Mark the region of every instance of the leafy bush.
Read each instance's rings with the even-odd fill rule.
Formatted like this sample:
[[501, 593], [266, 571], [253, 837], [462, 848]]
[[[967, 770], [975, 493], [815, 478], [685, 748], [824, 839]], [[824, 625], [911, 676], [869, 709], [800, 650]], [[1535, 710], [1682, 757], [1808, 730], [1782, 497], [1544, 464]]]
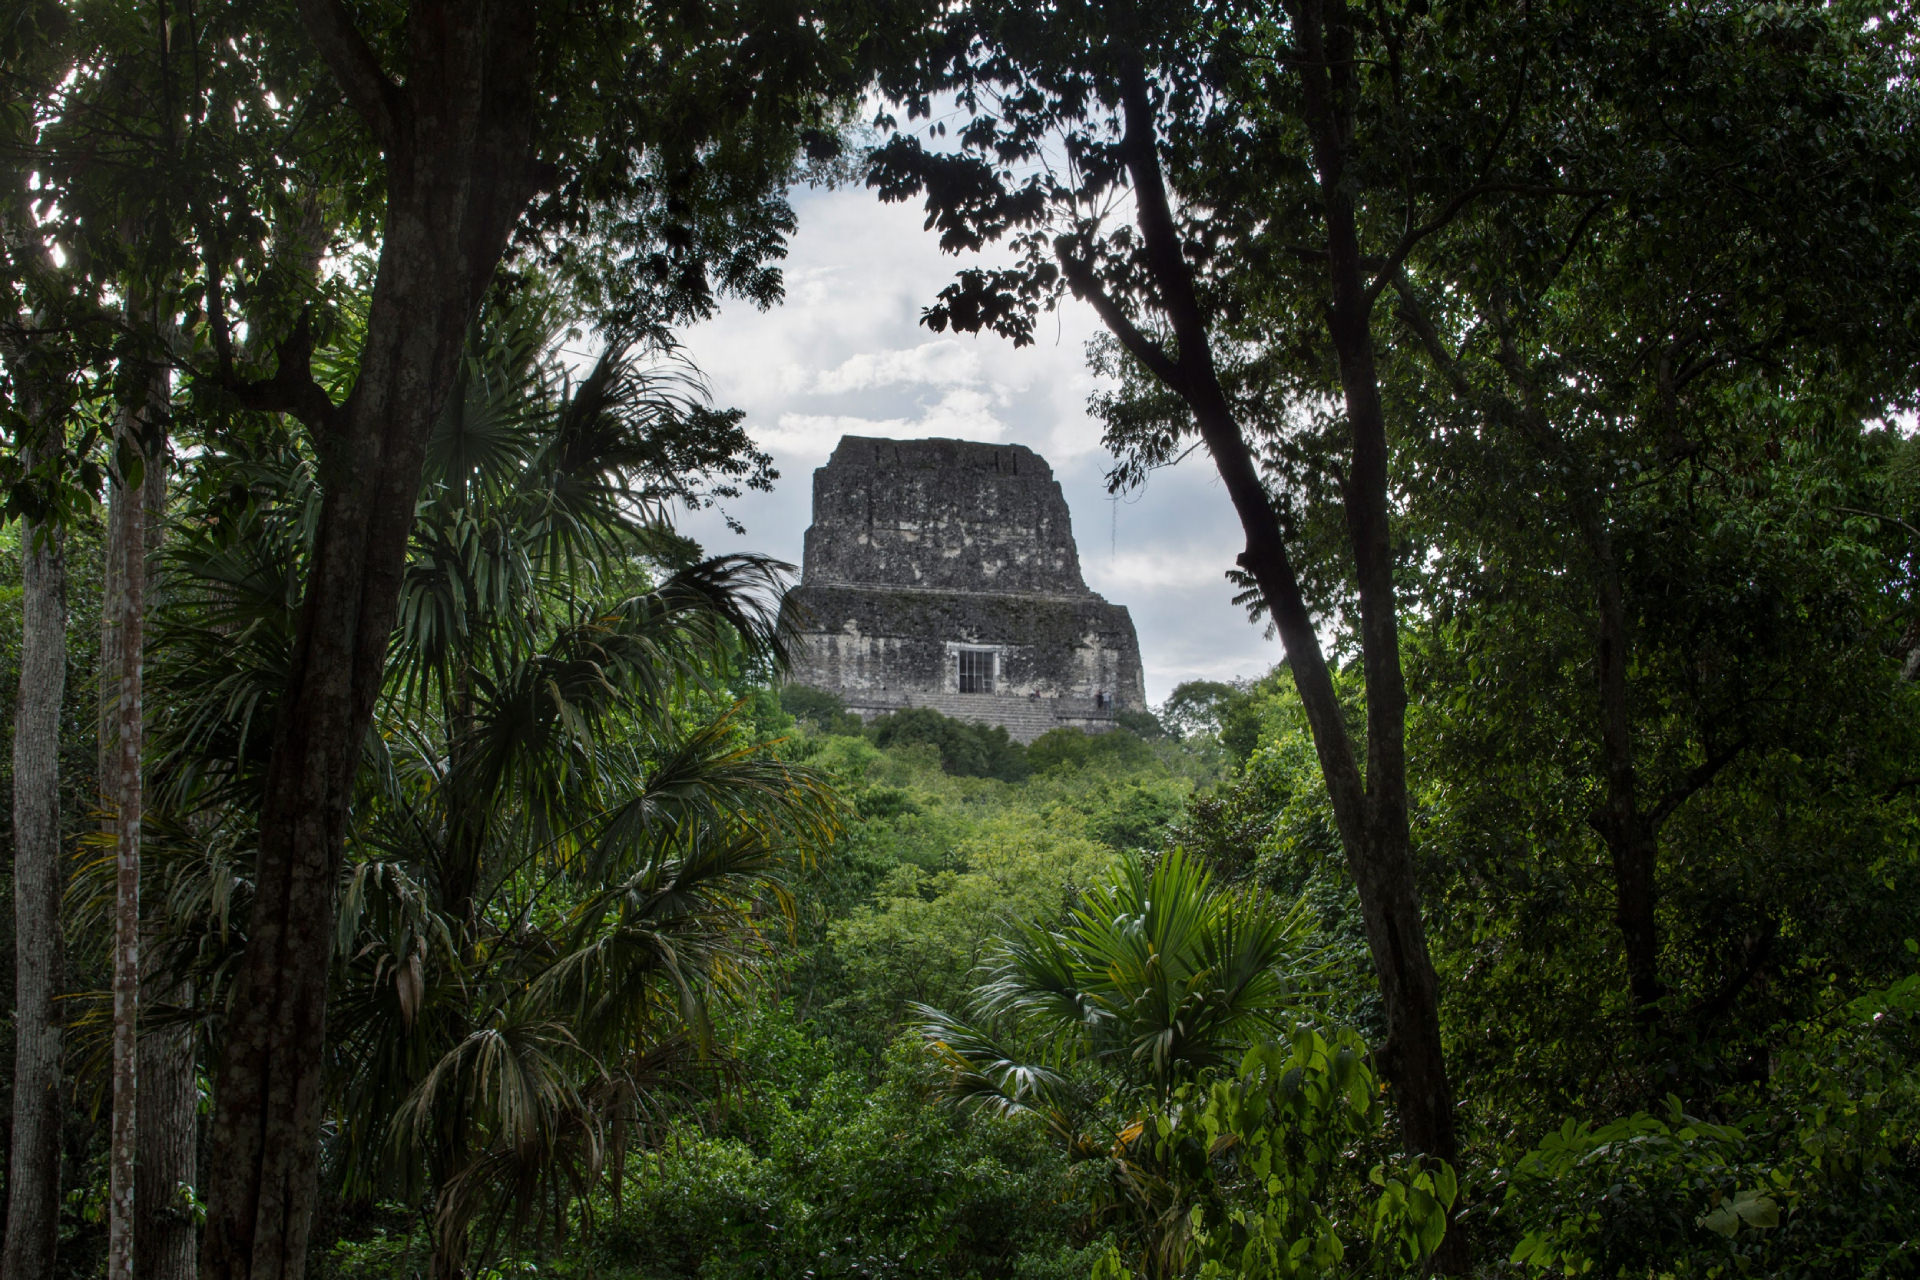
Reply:
[[1699, 1274], [1695, 1267], [1728, 1268], [1743, 1242], [1730, 1239], [1745, 1230], [1766, 1230], [1779, 1224], [1779, 1204], [1769, 1193], [1777, 1188], [1748, 1165], [1750, 1142], [1739, 1127], [1711, 1124], [1684, 1114], [1679, 1099], [1671, 1097], [1665, 1119], [1642, 1113], [1598, 1127], [1572, 1119], [1521, 1158], [1510, 1176], [1504, 1212], [1527, 1229], [1512, 1252], [1511, 1261], [1572, 1275], [1596, 1272], [1602, 1275]]
[[1036, 1123], [1011, 1118], [969, 1125], [933, 1103], [926, 1065], [915, 1044], [904, 1042], [889, 1056], [878, 1088], [849, 1073], [813, 1074], [830, 1056], [818, 1045], [796, 1077], [766, 1085], [737, 1137], [689, 1133], [649, 1158], [598, 1237], [596, 1262], [616, 1274], [655, 1280], [764, 1280], [768, 1277], [866, 1278], [940, 1276], [964, 1280], [1060, 1280], [1087, 1275], [1093, 1254], [1067, 1245], [1073, 1222], [1085, 1209], [1065, 1195], [1065, 1164]]
[[1684, 1115], [1674, 1098], [1664, 1119], [1639, 1114], [1601, 1127], [1570, 1120], [1516, 1163], [1497, 1217], [1520, 1235], [1511, 1260], [1561, 1274], [1701, 1276], [1752, 1274], [1796, 1280], [1833, 1276], [1888, 1277], [1910, 1274], [1920, 1257], [1920, 975], [1851, 1001], [1831, 1030], [1808, 1033], [1781, 1054], [1771, 1077], [1761, 1085], [1730, 1090], [1716, 1105], [1750, 1108], [1737, 1125], [1709, 1124]]
[[1175, 687], [1162, 707], [1158, 719], [1178, 736], [1217, 735], [1221, 728], [1221, 717], [1226, 706], [1243, 695], [1243, 690], [1235, 684], [1208, 680], [1189, 680]]
[[909, 1002], [942, 1003], [957, 1001], [996, 937], [1022, 919], [1053, 920], [1082, 887], [1104, 874], [1113, 860], [1112, 850], [1081, 835], [1069, 820], [1035, 823], [1032, 815], [1017, 812], [995, 815], [951, 846], [951, 865], [939, 870], [901, 862], [882, 880], [871, 906], [855, 910], [831, 926], [830, 936], [843, 971], [844, 993], [831, 1011], [837, 1018], [858, 1018], [870, 1026], [892, 1027]]
[[1150, 711], [1118, 710], [1114, 716], [1114, 723], [1119, 728], [1147, 740], [1163, 739], [1173, 736], [1157, 715]]
[[1367, 1046], [1350, 1030], [1326, 1036], [1303, 1027], [1288, 1038], [1248, 1050], [1236, 1073], [1210, 1083], [1184, 1085], [1165, 1106], [1149, 1108], [1127, 1132], [1137, 1220], [1150, 1226], [1133, 1234], [1132, 1258], [1116, 1244], [1095, 1271], [1095, 1280], [1129, 1280], [1136, 1275], [1191, 1275], [1203, 1280], [1294, 1280], [1377, 1271], [1401, 1275], [1415, 1269], [1438, 1249], [1457, 1190], [1455, 1174], [1444, 1164], [1393, 1165], [1368, 1158], [1386, 1123], [1380, 1088], [1366, 1064]]
[[1075, 728], [1058, 728], [1043, 734], [1027, 747], [1027, 763], [1035, 773], [1109, 763], [1125, 768], [1146, 768], [1154, 762], [1153, 751], [1140, 736], [1124, 728], [1091, 734]]
[[931, 745], [938, 750], [942, 766], [949, 774], [1020, 781], [1029, 774], [1025, 749], [1012, 741], [1004, 727], [974, 724], [953, 720], [930, 708], [910, 708], [878, 717], [867, 730], [875, 743], [883, 748], [920, 743]]
[[1164, 847], [1169, 826], [1182, 814], [1187, 798], [1185, 790], [1133, 780], [1097, 789], [1090, 798], [1096, 805], [1087, 817], [1087, 828], [1090, 836], [1116, 849], [1152, 849]]
[[842, 699], [831, 693], [802, 686], [789, 684], [782, 687], [779, 693], [779, 707], [796, 721], [821, 733], [845, 736], [859, 736], [866, 728], [860, 718], [847, 710]]

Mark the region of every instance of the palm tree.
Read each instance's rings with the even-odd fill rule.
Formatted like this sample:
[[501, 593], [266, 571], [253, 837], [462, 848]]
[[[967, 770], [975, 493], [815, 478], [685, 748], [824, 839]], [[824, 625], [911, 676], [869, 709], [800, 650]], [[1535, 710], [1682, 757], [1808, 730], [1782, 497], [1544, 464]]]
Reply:
[[1136, 852], [1122, 856], [1108, 881], [1091, 887], [1057, 930], [1029, 923], [1001, 943], [971, 998], [968, 1020], [922, 1006], [924, 1039], [949, 1070], [950, 1093], [961, 1105], [1040, 1114], [1076, 1160], [1100, 1161], [1108, 1175], [1095, 1209], [1121, 1218], [1153, 1275], [1179, 1275], [1186, 1256], [1190, 1205], [1181, 1179], [1167, 1166], [1143, 1117], [1179, 1115], [1186, 1085], [1217, 1069], [1233, 1067], [1250, 1047], [1287, 1030], [1307, 983], [1317, 972], [1311, 914], [1303, 901], [1283, 910], [1267, 896], [1214, 890], [1210, 871], [1177, 847], [1150, 865]]
[[[365, 750], [336, 918], [337, 958], [329, 1005], [328, 1176], [347, 1199], [396, 1198], [419, 1204], [429, 1220], [436, 1276], [463, 1276], [505, 1231], [561, 1229], [594, 1184], [618, 1173], [625, 1147], [700, 1074], [723, 1065], [711, 1011], [744, 990], [786, 910], [782, 867], [830, 843], [839, 815], [825, 784], [755, 745], [724, 693], [729, 669], [785, 661], [777, 595], [786, 566], [748, 555], [696, 560], [666, 522], [673, 503], [706, 501], [766, 473], [732, 416], [706, 409], [696, 380], [652, 349], [615, 342], [583, 379], [570, 377], [548, 309], [524, 295], [481, 329], [433, 441], [384, 696]], [[163, 655], [154, 862], [169, 907], [167, 954], [199, 977], [200, 1012], [215, 1028], [250, 896], [249, 845], [317, 502], [316, 458], [285, 430], [268, 423], [248, 437], [221, 440], [220, 489], [192, 489], [173, 544]]]
[[1163, 1096], [1204, 1070], [1234, 1062], [1249, 1045], [1281, 1029], [1313, 970], [1312, 919], [1304, 902], [1282, 911], [1265, 895], [1214, 891], [1210, 871], [1178, 847], [1161, 856], [1151, 868], [1137, 851], [1122, 856], [1110, 881], [1090, 888], [1059, 930], [1029, 923], [1000, 945], [988, 963], [987, 980], [972, 992], [970, 1023], [921, 1005], [926, 1039], [955, 1072], [956, 1085], [967, 1099], [1009, 1110], [1046, 1104], [1075, 1064], [1095, 1064], [1125, 1083]]

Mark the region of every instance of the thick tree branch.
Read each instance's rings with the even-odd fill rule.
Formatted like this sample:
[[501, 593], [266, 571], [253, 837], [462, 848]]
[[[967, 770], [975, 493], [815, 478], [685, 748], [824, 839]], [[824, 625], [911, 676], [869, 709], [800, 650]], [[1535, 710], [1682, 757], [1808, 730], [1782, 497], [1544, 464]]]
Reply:
[[1763, 931], [1749, 941], [1746, 957], [1738, 970], [1729, 976], [1712, 996], [1703, 1000], [1690, 1012], [1697, 1027], [1704, 1031], [1729, 1012], [1740, 995], [1764, 969], [1772, 954], [1779, 935], [1778, 918], [1769, 918]]
[[299, 10], [304, 27], [357, 114], [364, 120], [383, 152], [391, 150], [402, 105], [401, 90], [388, 78], [372, 48], [354, 22], [341, 0], [299, 0]]
[[[1137, 58], [1129, 58], [1120, 76], [1124, 124], [1122, 151], [1134, 192], [1137, 220], [1160, 306], [1173, 327], [1178, 357], [1173, 359], [1122, 316], [1102, 310], [1102, 320], [1122, 322], [1113, 332], [1133, 351], [1127, 332], [1156, 349], [1159, 365], [1148, 364], [1188, 405], [1240, 518], [1247, 546], [1237, 561], [1260, 586], [1294, 672], [1343, 836], [1353, 847], [1363, 838], [1365, 788], [1307, 602], [1281, 532], [1279, 518], [1214, 367], [1206, 324], [1183, 252], [1158, 154], [1155, 116], [1144, 71]], [[1099, 310], [1099, 297], [1088, 296]]]
[[1609, 194], [1597, 198], [1589, 207], [1569, 235], [1566, 245], [1546, 278], [1546, 285], [1554, 283], [1573, 258], [1592, 223], [1612, 202], [1613, 197]]
[[1178, 364], [1189, 374], [1212, 369], [1212, 362], [1206, 326], [1192, 282], [1191, 270], [1181, 250], [1181, 239], [1172, 213], [1155, 137], [1155, 119], [1144, 70], [1138, 58], [1128, 57], [1123, 70], [1121, 84], [1124, 119], [1122, 150], [1134, 191], [1137, 218], [1149, 267], [1178, 344]]
[[1714, 777], [1743, 753], [1747, 744], [1743, 739], [1713, 755], [1701, 764], [1688, 772], [1684, 779], [1665, 794], [1647, 817], [1649, 828], [1656, 832], [1679, 806], [1710, 783]]
[[329, 396], [312, 376], [311, 360], [314, 343], [311, 310], [305, 308], [291, 333], [278, 345], [276, 371], [270, 379], [248, 381], [232, 377], [230, 364], [223, 369], [222, 385], [246, 408], [264, 412], [290, 413], [318, 436], [324, 436], [334, 423], [338, 410]]
[[1366, 298], [1370, 302], [1392, 283], [1392, 277], [1420, 242], [1448, 226], [1476, 200], [1483, 196], [1496, 193], [1528, 195], [1551, 198], [1584, 198], [1604, 202], [1611, 199], [1614, 193], [1600, 188], [1567, 188], [1516, 182], [1483, 182], [1470, 185], [1459, 192], [1429, 220], [1405, 231], [1389, 254], [1383, 259], [1378, 273], [1367, 287]]
[[1181, 371], [1175, 362], [1158, 343], [1141, 331], [1098, 281], [1090, 265], [1069, 250], [1067, 237], [1061, 237], [1055, 244], [1056, 257], [1060, 264], [1063, 276], [1076, 296], [1089, 303], [1126, 350], [1156, 377], [1177, 390], [1182, 386]]
[[1455, 395], [1466, 401], [1472, 400], [1472, 388], [1403, 271], [1395, 270], [1390, 278], [1401, 303], [1395, 313], [1412, 331], [1437, 371], [1448, 383]]

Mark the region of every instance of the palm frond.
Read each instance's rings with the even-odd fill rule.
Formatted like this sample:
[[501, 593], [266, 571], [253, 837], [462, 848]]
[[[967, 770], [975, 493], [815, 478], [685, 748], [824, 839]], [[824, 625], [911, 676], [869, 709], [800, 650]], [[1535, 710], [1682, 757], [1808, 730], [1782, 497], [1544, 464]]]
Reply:
[[[1302, 996], [1302, 979], [1317, 971], [1312, 917], [1302, 903], [1281, 912], [1266, 896], [1216, 892], [1207, 869], [1176, 848], [1150, 868], [1138, 854], [1124, 855], [1106, 882], [1091, 886], [1058, 929], [1024, 925], [992, 954], [971, 1002], [980, 1026], [1000, 1029], [1034, 1069], [1062, 1074], [1076, 1062], [1107, 1063], [1164, 1094], [1199, 1072], [1232, 1060], [1249, 1044], [1279, 1028]], [[1007, 1077], [1018, 1059], [993, 1037], [942, 1015], [927, 1025], [966, 1029], [941, 1043], [988, 1082]]]

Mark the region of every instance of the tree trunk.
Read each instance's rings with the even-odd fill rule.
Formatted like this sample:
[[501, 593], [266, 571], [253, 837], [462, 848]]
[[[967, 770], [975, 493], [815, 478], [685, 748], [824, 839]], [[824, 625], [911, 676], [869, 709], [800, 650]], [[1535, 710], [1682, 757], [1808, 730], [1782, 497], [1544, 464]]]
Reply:
[[[62, 1124], [63, 1021], [58, 1000], [65, 977], [61, 914], [67, 880], [60, 820], [59, 773], [61, 707], [65, 691], [67, 606], [63, 532], [58, 523], [25, 518], [21, 528], [22, 622], [19, 687], [13, 741], [14, 788], [16, 952], [15, 1056], [6, 1235], [0, 1254], [0, 1280], [41, 1280], [52, 1275], [57, 1253]], [[30, 474], [37, 462], [64, 455], [64, 408], [46, 391], [39, 366], [51, 356], [30, 341], [8, 342], [5, 352], [22, 426], [42, 436], [23, 440], [21, 463]], [[0, 235], [13, 269], [50, 295], [63, 292], [59, 269], [39, 231], [22, 172], [14, 172], [0, 212]]]
[[[1405, 756], [1406, 691], [1400, 657], [1389, 498], [1389, 447], [1371, 332], [1373, 304], [1346, 168], [1358, 97], [1352, 17], [1342, 0], [1304, 0], [1294, 10], [1296, 33], [1305, 62], [1301, 70], [1305, 123], [1322, 195], [1329, 283], [1328, 328], [1336, 353], [1352, 443], [1343, 496], [1356, 579], [1367, 706], [1367, 766], [1359, 838], [1345, 840], [1390, 1030], [1385, 1065], [1396, 1087], [1405, 1140], [1412, 1150], [1459, 1165], [1457, 1129], [1438, 1012], [1438, 982], [1429, 956], [1411, 851]], [[1465, 1240], [1449, 1229], [1435, 1258], [1442, 1272], [1463, 1275], [1470, 1265]]]
[[1665, 990], [1659, 976], [1659, 938], [1656, 912], [1657, 826], [1641, 808], [1633, 752], [1628, 680], [1629, 645], [1623, 597], [1609, 539], [1598, 517], [1584, 502], [1576, 502], [1596, 573], [1597, 669], [1601, 718], [1601, 742], [1605, 776], [1605, 803], [1593, 824], [1608, 848], [1615, 878], [1616, 922], [1621, 934], [1630, 995], [1636, 1019], [1647, 1024], [1656, 1019]]
[[65, 885], [58, 785], [60, 715], [66, 669], [66, 588], [61, 534], [57, 527], [29, 520], [21, 532], [23, 608], [19, 688], [13, 743], [14, 888], [16, 920], [15, 1066], [6, 1232], [0, 1275], [7, 1280], [40, 1280], [53, 1274], [58, 1236], [60, 1137], [62, 1122], [62, 1025], [57, 1001], [62, 980], [63, 941], [60, 920]]
[[[1389, 501], [1389, 447], [1372, 342], [1372, 299], [1345, 170], [1355, 101], [1352, 18], [1340, 0], [1295, 6], [1294, 24], [1301, 51], [1304, 117], [1323, 200], [1329, 287], [1328, 329], [1338, 361], [1352, 444], [1343, 497], [1358, 592], [1363, 669], [1367, 694], [1367, 765], [1360, 803], [1336, 801], [1347, 849], [1391, 1031], [1386, 1063], [1397, 1087], [1406, 1141], [1413, 1150], [1458, 1163], [1458, 1147], [1452, 1093], [1445, 1066], [1439, 1019], [1437, 979], [1430, 961], [1411, 853], [1405, 757], [1406, 689], [1401, 665]], [[1464, 1258], [1456, 1254], [1442, 1261], [1458, 1268]], [[1329, 707], [1319, 719], [1329, 722], [1336, 707]]]
[[[140, 1037], [138, 1069], [141, 1089], [136, 1175], [134, 1248], [136, 1280], [193, 1280], [197, 1272], [198, 1231], [184, 1190], [195, 1188], [197, 1169], [197, 1121], [196, 1036], [191, 1025], [151, 1027]], [[191, 999], [191, 987], [157, 987], [150, 955], [142, 993], [142, 1005], [151, 1017], [158, 1007], [187, 1005]]]
[[[1337, 354], [1353, 444], [1343, 498], [1359, 595], [1368, 734], [1366, 773], [1359, 770], [1344, 716], [1279, 520], [1211, 355], [1208, 328], [1180, 242], [1159, 160], [1147, 79], [1138, 59], [1122, 71], [1123, 159], [1127, 163], [1147, 262], [1178, 346], [1173, 354], [1140, 332], [1062, 240], [1062, 272], [1078, 294], [1090, 301], [1129, 352], [1186, 401], [1221, 474], [1248, 541], [1239, 562], [1255, 577], [1283, 643], [1306, 714], [1359, 900], [1390, 1030], [1382, 1064], [1394, 1084], [1406, 1144], [1413, 1151], [1458, 1164], [1458, 1139], [1438, 1014], [1438, 984], [1429, 956], [1411, 853], [1404, 743], [1406, 692], [1400, 662], [1389, 509], [1388, 444], [1370, 333], [1372, 307], [1350, 194], [1343, 182], [1354, 101], [1351, 18], [1338, 2], [1326, 7], [1307, 1], [1289, 6], [1300, 51], [1306, 125], [1323, 195], [1329, 282], [1329, 333]], [[1468, 1261], [1461, 1240], [1450, 1232], [1438, 1260], [1447, 1272], [1464, 1272]]]
[[1634, 757], [1630, 684], [1631, 638], [1619, 568], [1601, 496], [1605, 488], [1553, 433], [1533, 373], [1512, 337], [1502, 308], [1497, 321], [1501, 363], [1519, 393], [1511, 408], [1513, 417], [1543, 459], [1550, 461], [1565, 475], [1568, 505], [1587, 554], [1593, 576], [1595, 660], [1604, 802], [1588, 821], [1607, 846], [1615, 881], [1615, 920], [1622, 939], [1629, 993], [1636, 1020], [1647, 1025], [1657, 1020], [1665, 988], [1659, 977], [1657, 860], [1660, 815], [1643, 809]]
[[358, 377], [345, 404], [308, 422], [322, 455], [323, 500], [287, 685], [280, 703], [262, 807], [255, 898], [225, 1037], [211, 1138], [208, 1219], [201, 1264], [207, 1280], [300, 1278], [317, 1189], [325, 1010], [335, 904], [352, 786], [382, 681], [429, 431], [453, 379], [461, 344], [514, 225], [533, 192], [533, 7], [502, 1], [464, 6], [417, 5], [409, 21], [406, 87], [388, 83], [338, 5], [301, 5], [317, 46], [387, 152], [387, 205], [381, 252]]
[[[197, 1272], [198, 1230], [185, 1193], [196, 1189], [198, 1122], [197, 1037], [191, 1024], [155, 1022], [186, 1008], [192, 1001], [192, 985], [171, 978], [158, 942], [160, 909], [151, 906], [142, 913], [139, 1004], [146, 1022], [138, 1037], [137, 1068], [139, 1095], [134, 1205], [134, 1271], [136, 1280], [193, 1280]], [[146, 562], [151, 570], [163, 545], [167, 471], [158, 446], [148, 458], [143, 486]], [[159, 605], [150, 576], [144, 594], [143, 616], [150, 616]], [[152, 389], [157, 399], [166, 393], [163, 374]]]
[[[143, 466], [140, 486], [134, 489], [128, 476], [115, 475], [108, 559], [117, 562], [118, 591], [108, 604], [120, 659], [115, 700], [118, 709], [108, 801], [114, 824], [116, 867], [113, 962], [112, 1109], [109, 1149], [109, 1280], [134, 1280], [135, 1157], [138, 1149], [138, 1038], [140, 970], [139, 867], [143, 803], [142, 755], [144, 747], [143, 660], [145, 608], [147, 502]], [[145, 457], [145, 402], [123, 409], [117, 433], [122, 464]]]
[[[1345, 497], [1350, 545], [1359, 584], [1368, 723], [1367, 772], [1361, 774], [1339, 700], [1278, 517], [1212, 359], [1208, 329], [1181, 246], [1158, 154], [1146, 75], [1137, 60], [1122, 73], [1123, 157], [1128, 167], [1146, 259], [1178, 346], [1174, 355], [1138, 330], [1062, 241], [1062, 273], [1080, 296], [1091, 302], [1128, 351], [1187, 402], [1240, 518], [1247, 545], [1239, 561], [1256, 579], [1287, 652], [1357, 890], [1390, 1030], [1382, 1061], [1395, 1086], [1406, 1142], [1413, 1151], [1458, 1163], [1458, 1144], [1439, 1024], [1437, 983], [1428, 952], [1410, 848], [1404, 749], [1405, 688], [1400, 666], [1388, 507], [1388, 447], [1371, 346], [1370, 311], [1351, 203], [1339, 181], [1345, 144], [1324, 48], [1308, 49], [1308, 124], [1325, 193], [1331, 293], [1330, 328], [1339, 359], [1354, 444]], [[1325, 16], [1316, 11], [1295, 14], [1300, 39], [1320, 43]], [[1442, 1262], [1452, 1271], [1464, 1267], [1464, 1255], [1452, 1244]]]

